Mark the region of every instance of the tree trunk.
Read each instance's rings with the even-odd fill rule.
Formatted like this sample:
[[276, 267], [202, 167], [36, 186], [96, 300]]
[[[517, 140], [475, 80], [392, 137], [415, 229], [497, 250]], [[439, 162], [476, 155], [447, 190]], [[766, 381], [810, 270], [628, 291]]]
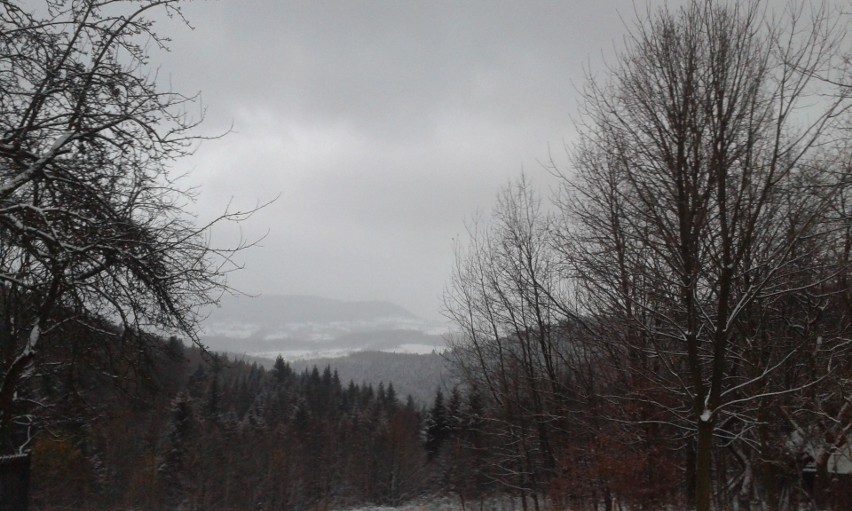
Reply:
[[698, 434], [696, 454], [695, 481], [695, 487], [696, 511], [711, 511], [713, 493], [712, 488], [712, 451], [713, 423], [708, 421], [699, 420], [698, 425]]
[[812, 497], [818, 508], [826, 507], [828, 490], [830, 490], [830, 479], [828, 469], [829, 452], [824, 450], [818, 454], [814, 461], [815, 471], [813, 482]]
[[27, 511], [29, 499], [30, 467], [30, 457], [27, 453], [26, 455], [4, 456], [0, 456], [0, 502], [3, 510], [14, 511]]
[[690, 439], [689, 443], [687, 446], [685, 456], [685, 484], [684, 493], [685, 493], [687, 509], [695, 509], [696, 505], [695, 491], [696, 487], [696, 448], [695, 441]]

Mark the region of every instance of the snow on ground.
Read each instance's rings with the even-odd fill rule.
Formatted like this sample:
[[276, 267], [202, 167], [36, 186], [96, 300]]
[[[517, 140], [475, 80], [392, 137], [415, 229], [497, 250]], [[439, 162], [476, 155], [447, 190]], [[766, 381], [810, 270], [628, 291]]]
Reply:
[[[337, 511], [458, 511], [462, 509], [460, 501], [456, 498], [443, 497], [411, 503], [396, 507], [380, 506], [363, 506], [355, 508], [348, 508]], [[477, 511], [481, 509], [488, 511], [521, 511], [523, 507], [519, 499], [505, 498], [492, 498], [486, 500], [481, 507], [479, 500], [466, 502], [465, 509]]]
[[[398, 507], [372, 506], [353, 508], [344, 511], [457, 511], [461, 509], [460, 503], [455, 502], [453, 503], [443, 503], [437, 504], [433, 503], [421, 504], [411, 504]], [[472, 508], [468, 505], [467, 507], [473, 509], [478, 509], [478, 506]]]

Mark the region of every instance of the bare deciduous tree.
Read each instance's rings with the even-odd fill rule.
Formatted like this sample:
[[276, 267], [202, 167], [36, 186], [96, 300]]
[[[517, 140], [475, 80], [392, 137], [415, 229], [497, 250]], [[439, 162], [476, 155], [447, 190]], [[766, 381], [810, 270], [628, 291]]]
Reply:
[[461, 329], [460, 337], [451, 342], [453, 360], [467, 382], [487, 397], [494, 413], [489, 433], [502, 439], [493, 442], [496, 477], [501, 484], [532, 498], [534, 506], [538, 510], [540, 494], [558, 469], [555, 435], [563, 428], [565, 402], [568, 398], [571, 364], [580, 347], [567, 343], [566, 322], [572, 316], [558, 270], [556, 252], [552, 249], [550, 217], [541, 210], [540, 200], [523, 178], [501, 192], [495, 209], [487, 224], [477, 224], [470, 228], [470, 245], [457, 253], [457, 266], [445, 295], [446, 312]]
[[[179, 0], [149, 0], [137, 2], [109, 0], [74, 1], [48, 0], [39, 6], [4, 0], [0, 2], [0, 305], [0, 453], [24, 450], [30, 437], [18, 433], [31, 424], [40, 404], [37, 395], [23, 390], [40, 373], [40, 352], [49, 342], [60, 343], [64, 326], [74, 323], [89, 329], [95, 338], [134, 348], [124, 352], [144, 356], [151, 338], [144, 333], [177, 332], [196, 342], [197, 307], [213, 302], [226, 286], [225, 275], [233, 267], [234, 248], [219, 250], [207, 243], [210, 224], [197, 226], [186, 211], [193, 194], [178, 184], [169, 164], [192, 151], [200, 139], [193, 130], [198, 123], [186, 114], [196, 99], [158, 88], [156, 73], [148, 65], [148, 46], [163, 47], [167, 40], [154, 32], [153, 13], [181, 18]], [[227, 212], [217, 220], [240, 220], [246, 213]], [[74, 363], [86, 362], [85, 352]]]
[[467, 379], [505, 407], [504, 419], [545, 426], [539, 437], [553, 438], [566, 417], [581, 421], [587, 437], [565, 435], [568, 450], [552, 449], [567, 478], [582, 471], [559, 457], [568, 453], [605, 474], [580, 486], [606, 498], [612, 491], [643, 505], [656, 505], [669, 496], [627, 495], [639, 479], [628, 470], [618, 470], [618, 459], [647, 464], [643, 454], [679, 447], [687, 498], [701, 511], [709, 510], [714, 500], [743, 506], [756, 498], [777, 509], [797, 499], [790, 487], [800, 482], [803, 462], [816, 465], [818, 486], [828, 487], [826, 454], [848, 440], [852, 417], [849, 411], [850, 297], [849, 147], [847, 143], [852, 92], [843, 82], [849, 77], [848, 34], [833, 12], [821, 7], [771, 12], [760, 2], [694, 0], [679, 8], [650, 11], [636, 24], [606, 82], [589, 79], [579, 133], [568, 171], [552, 166], [565, 185], [556, 198], [563, 215], [556, 219], [537, 217], [537, 205], [528, 192], [504, 193], [490, 229], [472, 231], [470, 250], [460, 254], [446, 305], [463, 332], [454, 352]]
[[[770, 396], [791, 393], [816, 382], [800, 378], [786, 387], [771, 384], [790, 360], [813, 348], [817, 333], [784, 341], [768, 326], [768, 316], [784, 299], [812, 291], [829, 292], [823, 284], [848, 270], [847, 263], [827, 262], [819, 252], [834, 242], [838, 224], [825, 218], [849, 182], [826, 170], [827, 146], [833, 143], [849, 114], [849, 89], [827, 90], [817, 74], [844, 75], [839, 44], [846, 36], [827, 11], [817, 11], [810, 17], [791, 11], [787, 23], [772, 24], [759, 3], [693, 1], [677, 11], [659, 10], [637, 25], [607, 84], [589, 80], [584, 123], [574, 159], [576, 175], [566, 175], [565, 217], [570, 218], [564, 246], [592, 301], [587, 308], [616, 319], [602, 339], [617, 346], [618, 357], [639, 362], [626, 368], [629, 373], [679, 397], [665, 407], [668, 422], [695, 435], [694, 487], [697, 510], [710, 510], [713, 494], [712, 451], [715, 437], [738, 442], [763, 425], [760, 411]], [[663, 406], [645, 393], [628, 397]], [[844, 343], [835, 335], [835, 360]], [[847, 289], [834, 288], [830, 293], [849, 293]], [[756, 437], [750, 448], [761, 450]]]

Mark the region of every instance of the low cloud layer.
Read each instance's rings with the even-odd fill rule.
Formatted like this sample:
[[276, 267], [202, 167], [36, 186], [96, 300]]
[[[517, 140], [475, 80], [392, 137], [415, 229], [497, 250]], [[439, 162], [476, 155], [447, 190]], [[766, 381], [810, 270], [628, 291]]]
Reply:
[[[439, 318], [441, 292], [453, 265], [453, 237], [464, 237], [464, 221], [477, 210], [488, 211], [498, 190], [523, 171], [545, 194], [554, 181], [539, 164], [551, 151], [564, 160], [563, 142], [570, 139], [585, 71], [602, 73], [602, 60], [620, 44], [625, 32], [622, 20], [635, 18], [633, 0], [552, 2], [287, 2], [258, 0], [187, 3], [184, 13], [196, 29], [190, 30], [169, 19], [160, 28], [174, 39], [160, 69], [161, 77], [183, 93], [200, 90], [207, 109], [204, 131], [215, 135], [233, 127], [229, 136], [203, 144], [193, 157], [178, 163], [200, 187], [199, 215], [208, 218], [229, 203], [245, 208], [281, 195], [241, 228], [248, 239], [268, 233], [261, 246], [243, 255], [246, 270], [233, 275], [232, 284], [248, 293], [313, 294], [342, 299], [376, 299], [393, 301], [426, 318]], [[241, 231], [224, 229], [217, 236], [230, 240]]]

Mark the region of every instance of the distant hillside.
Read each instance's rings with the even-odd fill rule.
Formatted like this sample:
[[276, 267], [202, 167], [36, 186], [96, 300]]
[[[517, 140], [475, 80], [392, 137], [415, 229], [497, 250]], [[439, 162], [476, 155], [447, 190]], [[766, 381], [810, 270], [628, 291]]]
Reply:
[[402, 307], [389, 302], [375, 301], [345, 301], [311, 296], [289, 295], [262, 295], [257, 297], [231, 296], [223, 297], [219, 308], [211, 312], [209, 320], [216, 322], [227, 322], [231, 321], [269, 323], [303, 323], [307, 322], [316, 323], [370, 321], [392, 318], [407, 319], [417, 319], [415, 315]]
[[353, 381], [358, 384], [364, 383], [376, 385], [380, 382], [392, 383], [400, 399], [405, 399], [406, 395], [411, 395], [419, 405], [427, 405], [431, 403], [437, 388], [451, 388], [458, 383], [453, 376], [446, 360], [438, 354], [411, 354], [368, 351], [355, 353], [344, 357], [303, 360], [291, 362], [291, 366], [298, 372], [316, 366], [320, 368], [328, 366], [337, 371], [343, 384]]
[[[297, 331], [282, 333], [273, 333], [267, 329], [256, 330], [251, 336], [237, 339], [223, 335], [208, 335], [204, 337], [204, 344], [214, 351], [230, 351], [274, 358], [280, 353], [287, 360], [306, 358], [316, 358], [323, 355], [309, 355], [313, 352], [388, 351], [417, 352], [422, 353], [445, 348], [443, 337], [409, 329], [385, 330], [379, 328], [353, 332], [337, 331], [332, 335], [326, 331], [322, 338], [316, 338], [316, 329], [308, 333]], [[404, 350], [405, 346], [418, 346], [417, 350]]]
[[202, 342], [211, 349], [274, 358], [279, 354], [290, 360], [344, 355], [356, 351], [391, 351], [413, 353], [426, 353], [443, 348], [444, 325], [422, 320], [402, 307], [392, 303], [375, 301], [353, 302], [309, 296], [282, 296], [269, 295], [256, 297], [224, 297], [219, 308], [210, 313], [203, 323]]

